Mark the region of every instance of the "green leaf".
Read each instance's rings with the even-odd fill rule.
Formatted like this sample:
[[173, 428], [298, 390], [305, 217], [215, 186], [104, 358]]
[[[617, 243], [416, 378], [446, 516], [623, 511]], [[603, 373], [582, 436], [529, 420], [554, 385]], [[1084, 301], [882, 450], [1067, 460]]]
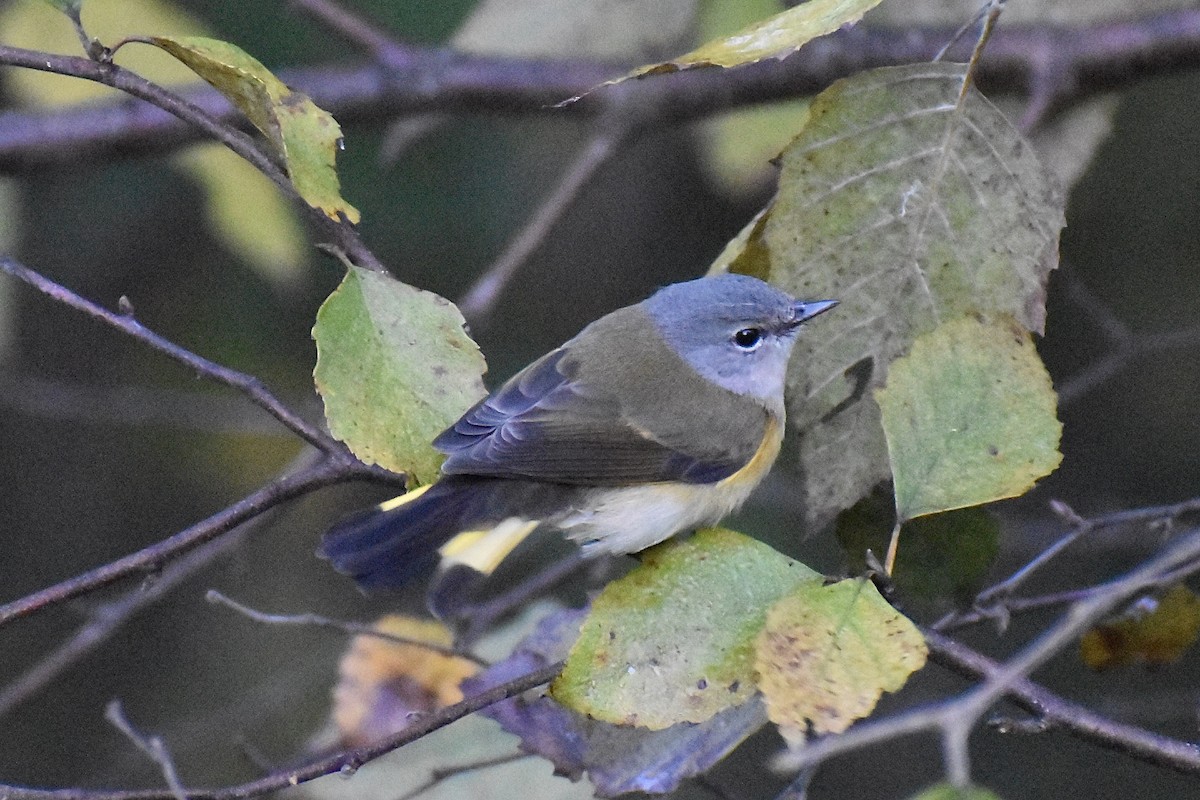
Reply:
[[342, 198], [335, 165], [337, 152], [341, 146], [341, 129], [332, 116], [318, 107], [303, 93], [292, 91], [259, 62], [237, 46], [218, 40], [201, 37], [146, 37], [133, 40], [152, 44], [166, 51], [185, 64], [235, 104], [267, 139], [284, 164], [293, 185], [306, 202], [336, 220], [343, 216], [353, 224], [359, 221], [360, 213]]
[[[906, 601], [914, 598], [933, 601], [948, 599], [967, 605], [981, 588], [998, 553], [1000, 532], [996, 519], [985, 508], [966, 508], [907, 521], [900, 530], [905, 545], [899, 549], [892, 579]], [[835, 530], [838, 541], [847, 555], [850, 574], [861, 574], [867, 570], [865, 555], [868, 548], [881, 559], [886, 552], [895, 522], [895, 501], [889, 487], [885, 484], [837, 517]]]
[[1083, 635], [1080, 644], [1081, 659], [1090, 667], [1097, 670], [1137, 663], [1157, 665], [1175, 663], [1195, 644], [1200, 633], [1200, 598], [1185, 585], [1177, 583], [1158, 600], [1146, 598], [1121, 617], [1097, 626]]
[[330, 431], [361, 459], [428, 483], [437, 477], [442, 457], [429, 443], [484, 394], [481, 377], [485, 369], [483, 356], [465, 331], [463, 318], [454, 305], [437, 295], [408, 286], [385, 275], [360, 268], [351, 268], [343, 281], [320, 308], [312, 334], [317, 345], [316, 386], [323, 399]]
[[937, 63], [873, 70], [836, 83], [813, 101], [805, 128], [781, 157], [779, 188], [770, 208], [743, 233], [744, 253], [724, 252], [717, 267], [764, 277], [797, 297], [840, 299], [842, 306], [818, 332], [800, 337], [789, 373], [788, 420], [810, 526], [823, 525], [891, 475], [887, 447], [872, 390], [885, 384], [891, 362], [909, 349], [915, 338], [947, 320], [973, 312], [1010, 314], [1031, 331], [1043, 329], [1045, 280], [1057, 262], [1057, 241], [1064, 220], [1061, 195], [1025, 140], [992, 104], [971, 88], [959, 103], [964, 71], [961, 65]]
[[894, 477], [897, 513], [900, 520], [1020, 495], [1060, 464], [1061, 456], [1057, 449], [1062, 427], [1055, 415], [1056, 396], [1028, 332], [1009, 317], [991, 321], [967, 315], [947, 322], [917, 339], [908, 355], [893, 363], [886, 386], [876, 391]]
[[813, 581], [800, 587], [771, 607], [756, 646], [756, 669], [770, 718], [793, 746], [803, 742], [809, 730], [817, 734], [841, 732], [873, 710], [883, 691], [896, 692], [926, 661], [927, 647], [915, 625], [889, 605], [868, 580], [853, 579], [826, 586]]
[[947, 783], [942, 783], [926, 788], [910, 800], [1000, 800], [999, 796], [987, 789], [973, 786], [957, 787]]
[[552, 684], [552, 697], [569, 708], [607, 722], [661, 729], [680, 722], [701, 722], [724, 709], [744, 702], [755, 693], [753, 666], [754, 643], [770, 606], [779, 598], [803, 583], [819, 583], [819, 576], [809, 568], [748, 537], [723, 529], [708, 529], [685, 540], [671, 540], [641, 553], [642, 564], [623, 578], [608, 585], [595, 600], [561, 676]]

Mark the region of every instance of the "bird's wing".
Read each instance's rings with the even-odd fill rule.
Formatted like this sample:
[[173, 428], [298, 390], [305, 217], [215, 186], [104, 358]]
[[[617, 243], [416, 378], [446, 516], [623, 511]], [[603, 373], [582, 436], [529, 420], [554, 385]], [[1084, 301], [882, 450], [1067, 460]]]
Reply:
[[596, 387], [582, 386], [570, 379], [565, 368], [568, 351], [562, 347], [535, 361], [474, 407], [435, 440], [433, 445], [448, 456], [441, 470], [447, 474], [529, 478], [556, 483], [605, 486], [668, 481], [709, 484], [730, 476], [746, 464], [747, 458], [737, 453], [723, 458], [686, 452], [686, 446], [667, 446], [625, 418], [618, 402]]

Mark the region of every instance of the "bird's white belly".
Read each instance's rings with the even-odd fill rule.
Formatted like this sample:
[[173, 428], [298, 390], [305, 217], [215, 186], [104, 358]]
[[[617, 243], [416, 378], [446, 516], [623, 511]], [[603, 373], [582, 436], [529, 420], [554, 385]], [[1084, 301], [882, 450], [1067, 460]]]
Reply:
[[651, 484], [633, 487], [599, 490], [588, 497], [587, 507], [573, 512], [565, 518], [553, 523], [571, 539], [593, 553], [623, 554], [636, 552], [658, 543], [681, 531], [712, 525], [740, 506], [754, 489], [754, 482], [747, 481], [728, 485]]

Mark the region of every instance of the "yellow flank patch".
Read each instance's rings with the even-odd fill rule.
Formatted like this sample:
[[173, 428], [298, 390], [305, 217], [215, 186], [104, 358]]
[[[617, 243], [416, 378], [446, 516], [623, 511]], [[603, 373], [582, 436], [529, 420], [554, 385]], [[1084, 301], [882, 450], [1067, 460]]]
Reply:
[[778, 418], [772, 414], [768, 414], [766, 429], [762, 443], [754, 455], [743, 467], [733, 474], [717, 483], [717, 488], [724, 488], [749, 482], [756, 485], [772, 467], [778, 455], [781, 446], [783, 435], [783, 429]]
[[536, 528], [539, 522], [511, 516], [490, 529], [465, 531], [457, 535], [439, 549], [442, 559], [442, 569], [459, 564], [486, 575], [494, 571], [505, 558]]
[[393, 510], [417, 499], [429, 489], [433, 485], [430, 484], [408, 492], [405, 494], [379, 504], [378, 511], [383, 512], [387, 512]]

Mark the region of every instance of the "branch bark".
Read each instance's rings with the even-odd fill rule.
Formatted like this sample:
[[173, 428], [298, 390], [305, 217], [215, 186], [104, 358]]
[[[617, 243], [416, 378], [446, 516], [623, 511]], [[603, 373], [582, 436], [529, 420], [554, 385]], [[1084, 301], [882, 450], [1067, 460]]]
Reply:
[[[772, 60], [736, 69], [703, 69], [633, 81], [603, 89], [563, 109], [553, 104], [585, 91], [622, 72], [623, 66], [576, 60], [537, 60], [470, 55], [440, 48], [390, 47], [386, 62], [281, 70], [279, 76], [346, 123], [379, 122], [422, 112], [555, 114], [566, 118], [638, 113], [641, 125], [683, 122], [732, 108], [816, 93], [835, 80], [863, 69], [932, 59], [954, 32], [943, 28], [882, 30], [859, 26], [816, 40], [782, 62]], [[992, 37], [978, 67], [977, 79], [985, 91], [1028, 93], [1039, 107], [1038, 117], [1080, 99], [1145, 79], [1200, 66], [1200, 10], [1190, 9], [1085, 26], [1001, 26]], [[123, 99], [53, 111], [12, 111], [0, 115], [0, 171], [17, 174], [53, 165], [77, 164], [83, 156], [96, 159], [171, 150], [206, 135], [168, 113]], [[111, 84], [111, 67], [88, 60], [0, 46], [0, 63], [72, 75]], [[236, 113], [219, 94], [203, 85], [180, 91], [182, 100], [216, 119], [240, 125]], [[963, 61], [969, 56], [973, 42], [962, 41], [949, 49], [945, 59]]]

